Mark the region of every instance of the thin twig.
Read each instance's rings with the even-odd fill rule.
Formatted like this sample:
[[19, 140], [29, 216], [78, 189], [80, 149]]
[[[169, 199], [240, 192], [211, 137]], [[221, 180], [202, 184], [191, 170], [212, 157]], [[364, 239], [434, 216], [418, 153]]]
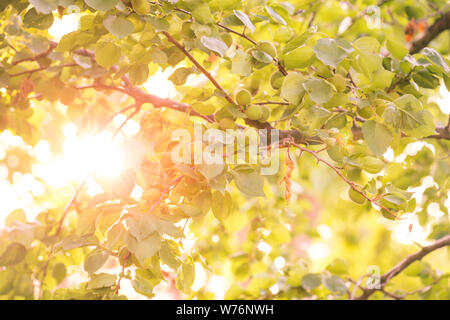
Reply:
[[149, 210], [149, 214], [150, 213], [164, 200], [164, 196], [175, 186], [184, 178], [184, 175], [181, 175], [170, 183], [161, 193], [159, 198], [152, 206]]
[[365, 199], [383, 209], [390, 215], [396, 219], [402, 219], [390, 211], [391, 210], [381, 204], [376, 200], [371, 198], [358, 188], [356, 184], [346, 178], [338, 168], [326, 160], [320, 157], [316, 152], [303, 147], [293, 142], [288, 141], [287, 144], [294, 146], [303, 152], [306, 152], [312, 155], [316, 158], [317, 162], [322, 162], [333, 170], [342, 179], [354, 190], [363, 196]]
[[184, 54], [197, 68], [199, 70], [204, 74], [217, 89], [223, 93], [226, 100], [230, 103], [234, 105], [237, 105], [232, 98], [222, 87], [208, 71], [185, 49], [185, 47], [172, 37], [168, 32], [164, 31], [163, 33], [171, 43], [173, 43], [178, 49], [184, 53]]

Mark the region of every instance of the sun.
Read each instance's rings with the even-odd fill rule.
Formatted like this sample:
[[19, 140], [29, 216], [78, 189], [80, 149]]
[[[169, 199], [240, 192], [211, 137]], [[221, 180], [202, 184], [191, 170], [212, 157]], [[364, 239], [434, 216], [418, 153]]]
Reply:
[[[127, 155], [128, 151], [125, 147], [122, 139], [114, 139], [112, 131], [104, 131], [96, 134], [92, 133], [82, 134], [77, 134], [77, 128], [74, 124], [70, 123], [65, 126], [63, 130], [65, 138], [62, 148], [62, 152], [58, 154], [52, 154], [48, 142], [42, 140], [35, 148], [35, 156], [39, 163], [33, 165], [33, 173], [50, 185], [54, 187], [63, 187], [67, 184], [73, 182], [80, 182], [90, 176], [102, 177], [111, 180], [117, 179], [129, 165], [130, 155]], [[125, 136], [135, 135], [137, 123], [130, 123], [124, 131]]]
[[75, 171], [77, 176], [84, 176], [95, 173], [105, 177], [112, 178], [117, 177], [124, 169], [125, 165], [122, 158], [122, 153], [119, 145], [112, 140], [112, 134], [108, 132], [104, 132], [96, 135], [86, 135], [78, 138], [78, 136], [67, 138], [63, 146], [64, 157], [67, 165]]

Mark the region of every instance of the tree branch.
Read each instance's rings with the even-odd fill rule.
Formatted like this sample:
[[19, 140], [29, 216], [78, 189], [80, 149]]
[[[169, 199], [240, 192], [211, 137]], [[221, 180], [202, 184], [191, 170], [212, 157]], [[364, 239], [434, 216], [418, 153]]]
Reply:
[[319, 156], [316, 152], [303, 147], [293, 142], [287, 141], [286, 144], [294, 146], [302, 152], [306, 152], [312, 155], [316, 158], [317, 162], [322, 162], [330, 168], [343, 180], [354, 190], [360, 194], [368, 201], [383, 209], [390, 215], [396, 219], [402, 219], [397, 216], [389, 209], [380, 203], [375, 199], [373, 199], [366, 195], [363, 191], [359, 189], [357, 185], [345, 177], [339, 169], [335, 166], [326, 160]]
[[386, 285], [390, 280], [401, 272], [414, 262], [420, 260], [427, 255], [432, 252], [443, 247], [450, 245], [450, 235], [446, 235], [432, 244], [424, 247], [419, 251], [415, 253], [408, 256], [382, 276], [380, 280], [381, 284], [381, 289], [372, 289], [362, 288], [363, 292], [360, 296], [355, 299], [359, 300], [365, 300], [369, 298], [373, 293], [380, 290], [382, 291]]
[[450, 28], [450, 11], [445, 13], [438, 19], [428, 28], [423, 36], [419, 39], [413, 42], [409, 52], [411, 55], [419, 52], [431, 42], [435, 38], [442, 32]]
[[193, 56], [186, 50], [182, 44], [181, 44], [171, 36], [168, 32], [164, 31], [163, 33], [171, 43], [173, 43], [178, 49], [182, 51], [187, 58], [205, 75], [216, 88], [224, 94], [226, 100], [230, 103], [234, 105], [237, 105], [232, 98], [222, 87], [215, 79], [201, 64], [197, 62]]

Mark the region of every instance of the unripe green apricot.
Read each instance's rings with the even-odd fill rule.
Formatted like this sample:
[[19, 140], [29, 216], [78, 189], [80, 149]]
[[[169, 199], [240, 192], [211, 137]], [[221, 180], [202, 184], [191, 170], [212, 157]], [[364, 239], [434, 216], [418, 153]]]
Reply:
[[186, 37], [190, 38], [194, 37], [195, 34], [191, 28], [192, 24], [191, 22], [184, 22], [181, 29], [181, 34]]
[[254, 105], [250, 105], [246, 110], [245, 112], [247, 116], [250, 120], [260, 120], [262, 117], [263, 113], [262, 109], [258, 106]]
[[325, 78], [330, 78], [332, 75], [329, 67], [326, 65], [322, 63], [315, 63], [314, 66], [315, 66], [317, 71], [316, 72], [318, 76]]
[[365, 157], [361, 160], [361, 164], [364, 170], [370, 173], [375, 174], [379, 172], [385, 167], [385, 163], [381, 160], [377, 158], [369, 156], [368, 156], [366, 157]]
[[131, 266], [133, 261], [131, 252], [126, 248], [123, 248], [119, 253], [119, 262], [122, 267], [127, 267]]
[[262, 51], [273, 57], [273, 58], [277, 56], [277, 51], [275, 47], [271, 42], [267, 41], [259, 41], [257, 44], [257, 48]]
[[347, 83], [346, 79], [343, 75], [339, 74], [335, 74], [331, 79], [331, 80], [335, 87], [338, 92], [342, 92], [346, 89]]
[[381, 99], [377, 99], [373, 102], [375, 102], [375, 106], [376, 112], [379, 116], [383, 116], [383, 114], [385, 110], [387, 105], [385, 100]]
[[131, 0], [132, 6], [135, 12], [140, 15], [147, 15], [150, 11], [150, 3], [146, 0]]
[[233, 119], [229, 118], [224, 118], [219, 121], [219, 128], [223, 130], [231, 129], [235, 129], [236, 125]]
[[247, 105], [251, 103], [252, 97], [251, 93], [248, 90], [244, 89], [238, 89], [235, 94], [235, 98], [236, 102], [240, 105]]
[[277, 71], [273, 73], [270, 78], [270, 82], [273, 89], [277, 90], [281, 88], [284, 78], [283, 74], [281, 72]]
[[351, 200], [358, 204], [364, 204], [366, 200], [365, 197], [358, 192], [352, 188], [350, 186], [348, 194]]
[[374, 114], [374, 112], [371, 106], [367, 106], [363, 108], [357, 108], [357, 111], [358, 115], [365, 119], [367, 119], [371, 118]]

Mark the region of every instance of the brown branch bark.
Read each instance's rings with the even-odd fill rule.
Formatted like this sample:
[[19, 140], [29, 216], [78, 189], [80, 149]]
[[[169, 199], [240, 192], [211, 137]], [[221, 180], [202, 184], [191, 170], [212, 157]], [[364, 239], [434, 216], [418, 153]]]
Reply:
[[442, 32], [450, 28], [450, 11], [442, 14], [440, 18], [435, 21], [426, 31], [424, 35], [419, 39], [413, 42], [409, 52], [410, 54], [414, 54], [420, 52], [424, 48], [435, 38]]
[[394, 277], [400, 273], [405, 269], [411, 264], [416, 261], [420, 260], [427, 255], [432, 252], [443, 247], [450, 245], [450, 235], [446, 235], [432, 244], [424, 247], [419, 251], [406, 257], [406, 258], [396, 265], [385, 274], [381, 277], [380, 281], [381, 289], [376, 289], [360, 288], [364, 291], [360, 296], [355, 299], [359, 300], [364, 300], [368, 299], [371, 295], [377, 291], [382, 291], [388, 282]]

